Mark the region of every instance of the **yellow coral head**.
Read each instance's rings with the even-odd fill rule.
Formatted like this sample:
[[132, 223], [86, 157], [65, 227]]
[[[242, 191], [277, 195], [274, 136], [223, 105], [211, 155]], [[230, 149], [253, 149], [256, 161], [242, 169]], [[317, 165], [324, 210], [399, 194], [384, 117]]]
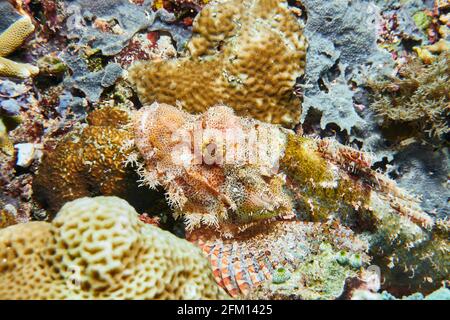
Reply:
[[20, 47], [25, 40], [35, 29], [30, 17], [28, 16], [24, 16], [15, 22], [7, 29], [0, 35], [0, 56], [4, 57], [10, 54]]
[[235, 110], [238, 115], [251, 116], [259, 120], [283, 125], [287, 127], [293, 127], [298, 123], [301, 111], [301, 101], [293, 92], [296, 79], [304, 73], [307, 47], [305, 38], [302, 34], [302, 27], [288, 9], [286, 1], [266, 0], [232, 0], [212, 2], [203, 8], [194, 21], [192, 38], [187, 45], [188, 56], [167, 60], [158, 60], [135, 63], [129, 70], [130, 81], [135, 85], [142, 103], [149, 104], [156, 101], [173, 105], [177, 103], [191, 113], [202, 112], [219, 103], [223, 103]]
[[215, 283], [208, 261], [197, 247], [153, 225], [147, 225], [140, 221], [137, 212], [125, 201], [116, 197], [97, 197], [95, 198], [81, 198], [65, 204], [52, 223], [42, 222], [34, 222], [16, 225], [0, 230], [0, 299], [216, 299], [225, 297], [224, 293]]
[[37, 75], [39, 72], [38, 68], [29, 64], [18, 63], [5, 58], [7, 56], [20, 47], [25, 40], [35, 29], [30, 17], [24, 16], [15, 22], [0, 35], [0, 76], [26, 78]]

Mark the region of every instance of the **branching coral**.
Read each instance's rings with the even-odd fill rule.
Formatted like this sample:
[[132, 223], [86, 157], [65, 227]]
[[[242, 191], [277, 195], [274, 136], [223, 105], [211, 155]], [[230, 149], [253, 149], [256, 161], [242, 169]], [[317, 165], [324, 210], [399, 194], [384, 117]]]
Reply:
[[136, 63], [129, 70], [130, 79], [136, 86], [142, 103], [151, 103], [156, 102], [172, 104], [179, 103], [188, 112], [201, 112], [218, 103], [223, 103], [231, 107], [240, 115], [250, 115], [259, 120], [286, 125], [291, 128], [298, 123], [301, 110], [300, 101], [292, 92], [297, 77], [303, 74], [305, 63], [306, 46], [301, 27], [288, 9], [285, 1], [273, 0], [231, 0], [229, 1], [214, 1], [207, 5], [195, 19], [193, 27], [194, 34], [187, 46], [190, 56], [166, 61], [153, 61]]
[[215, 299], [225, 297], [220, 288], [216, 285], [208, 263], [198, 248], [182, 239], [151, 225], [147, 225], [140, 221], [136, 212], [126, 201], [115, 197], [80, 198], [65, 205], [51, 224], [46, 222], [34, 222], [12, 226], [0, 231], [0, 299]]
[[6, 58], [5, 57], [15, 51], [34, 30], [34, 26], [31, 20], [28, 16], [24, 16], [15, 22], [0, 35], [0, 76], [14, 77], [25, 78], [36, 75], [39, 71], [38, 68], [29, 64], [19, 63], [13, 61]]
[[[271, 171], [284, 142], [283, 134], [278, 128], [256, 121], [237, 117], [230, 108], [223, 106], [215, 106], [200, 116], [191, 115], [184, 111], [168, 105], [155, 103], [150, 106], [145, 107], [134, 114], [133, 127], [135, 131], [135, 141], [139, 154], [135, 153], [129, 157], [129, 162], [137, 164], [142, 182], [151, 187], [162, 185], [166, 191], [169, 202], [175, 207], [177, 215], [183, 216], [189, 230], [204, 225], [216, 228], [220, 225], [223, 232], [230, 232], [227, 228], [232, 228], [237, 224], [244, 224], [272, 217], [291, 215], [292, 209], [290, 200], [283, 190], [284, 176]], [[264, 141], [266, 150], [261, 151], [257, 140]]]
[[439, 143], [445, 142], [449, 133], [450, 103], [450, 51], [442, 53], [430, 66], [416, 58], [412, 59], [399, 70], [399, 77], [382, 81], [373, 81], [368, 85], [374, 91], [372, 108], [385, 118], [384, 126], [389, 128], [399, 124], [408, 132], [397, 132], [396, 136], [406, 137], [417, 136], [421, 138], [431, 137]]
[[130, 169], [125, 168], [124, 163], [128, 155], [122, 148], [126, 142], [132, 138], [132, 134], [120, 127], [128, 122], [128, 113], [120, 109], [106, 108], [95, 111], [88, 116], [88, 126], [74, 131], [64, 137], [58, 144], [54, 150], [45, 153], [33, 183], [34, 197], [53, 213], [57, 212], [64, 203], [84, 196], [113, 195], [124, 197], [140, 210], [144, 209], [146, 205], [154, 200], [154, 195], [144, 188], [139, 188], [136, 182], [138, 176]]

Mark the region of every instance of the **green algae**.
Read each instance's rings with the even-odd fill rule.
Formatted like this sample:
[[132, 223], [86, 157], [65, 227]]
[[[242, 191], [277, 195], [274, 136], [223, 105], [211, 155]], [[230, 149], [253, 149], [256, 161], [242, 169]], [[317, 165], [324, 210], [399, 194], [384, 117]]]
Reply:
[[285, 268], [281, 267], [278, 267], [274, 272], [272, 276], [272, 283], [277, 284], [285, 283], [287, 281], [291, 278], [290, 272]]
[[303, 217], [310, 221], [319, 222], [327, 221], [331, 216], [336, 215], [344, 222], [349, 225], [355, 224], [355, 220], [359, 221], [362, 228], [370, 228], [371, 212], [368, 210], [370, 202], [370, 189], [364, 187], [356, 181], [349, 177], [336, 175], [326, 161], [317, 150], [317, 147], [314, 140], [308, 138], [290, 134], [288, 137], [284, 156], [281, 160], [281, 167], [293, 181], [294, 185], [298, 189], [296, 194], [297, 206], [298, 211], [302, 213]]
[[423, 11], [417, 11], [413, 16], [414, 23], [415, 23], [417, 27], [423, 30], [426, 30], [429, 26], [432, 20], [430, 16], [429, 16]]

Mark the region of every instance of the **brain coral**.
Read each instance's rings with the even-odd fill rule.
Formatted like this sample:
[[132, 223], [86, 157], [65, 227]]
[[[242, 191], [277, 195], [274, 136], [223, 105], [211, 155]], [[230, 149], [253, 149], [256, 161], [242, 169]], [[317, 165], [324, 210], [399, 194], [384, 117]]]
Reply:
[[125, 168], [124, 163], [128, 154], [122, 150], [122, 146], [132, 138], [132, 134], [121, 127], [128, 122], [128, 115], [125, 111], [114, 108], [105, 108], [92, 112], [88, 117], [88, 126], [79, 130], [75, 130], [64, 137], [57, 145], [55, 149], [45, 153], [33, 183], [34, 197], [53, 213], [57, 212], [64, 203], [84, 196], [115, 195], [126, 199], [140, 210], [145, 208], [148, 204], [154, 202], [154, 196], [145, 188], [139, 188], [136, 182], [138, 177], [133, 170]]
[[249, 115], [259, 120], [292, 127], [298, 123], [301, 111], [300, 100], [292, 93], [296, 78], [302, 75], [305, 65], [306, 46], [301, 27], [287, 7], [286, 1], [272, 0], [232, 0], [228, 1], [214, 1], [205, 6], [194, 22], [193, 29], [194, 34], [187, 47], [190, 56], [164, 61], [137, 62], [129, 70], [129, 77], [136, 86], [142, 103], [151, 103], [156, 102], [172, 104], [178, 103], [188, 112], [201, 112], [218, 103], [223, 103], [231, 107], [240, 115]]
[[26, 78], [35, 75], [39, 72], [38, 68], [29, 64], [18, 63], [5, 58], [8, 55], [15, 51], [34, 30], [34, 26], [31, 20], [28, 16], [24, 16], [11, 24], [4, 32], [0, 34], [0, 76]]
[[195, 246], [157, 227], [145, 224], [139, 220], [136, 211], [125, 201], [116, 197], [99, 197], [95, 198], [82, 198], [66, 204], [51, 224], [46, 222], [34, 222], [12, 226], [0, 231], [0, 299], [208, 299], [224, 297], [221, 289], [216, 285], [208, 262]]

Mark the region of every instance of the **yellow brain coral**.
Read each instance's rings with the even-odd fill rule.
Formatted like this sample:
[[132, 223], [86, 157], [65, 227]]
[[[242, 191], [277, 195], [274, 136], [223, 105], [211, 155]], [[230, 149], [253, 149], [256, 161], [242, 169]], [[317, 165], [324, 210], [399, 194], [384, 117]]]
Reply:
[[223, 103], [231, 107], [240, 115], [249, 115], [259, 120], [279, 124], [291, 127], [297, 124], [301, 110], [301, 101], [292, 93], [296, 78], [303, 74], [305, 65], [306, 44], [301, 27], [287, 7], [286, 1], [274, 0], [232, 0], [211, 2], [203, 9], [194, 22], [193, 29], [194, 34], [187, 46], [190, 56], [172, 60], [140, 62], [133, 65], [129, 71], [130, 80], [136, 85], [139, 96], [143, 103], [157, 102], [182, 105], [184, 109], [190, 112], [201, 112], [218, 103]]
[[92, 112], [88, 117], [88, 126], [80, 130], [76, 130], [65, 136], [52, 151], [45, 153], [39, 168], [38, 173], [33, 181], [34, 197], [53, 213], [57, 212], [64, 203], [84, 196], [115, 195], [126, 199], [139, 209], [144, 209], [147, 203], [152, 201], [152, 195], [144, 188], [138, 188], [136, 181], [139, 177], [130, 169], [125, 168], [124, 163], [128, 154], [122, 150], [122, 146], [132, 138], [132, 134], [121, 127], [128, 122], [128, 112], [115, 108], [105, 108]]
[[0, 299], [215, 299], [223, 297], [223, 293], [214, 280], [208, 261], [194, 245], [154, 226], [147, 225], [140, 221], [136, 212], [126, 201], [115, 197], [98, 197], [96, 198], [82, 198], [66, 204], [51, 224], [46, 222], [34, 222], [12, 226], [0, 231]]
[[38, 68], [29, 64], [18, 63], [5, 58], [7, 56], [16, 50], [35, 29], [33, 24], [28, 16], [24, 16], [14, 23], [0, 35], [0, 76], [26, 78], [35, 75], [39, 72]]

